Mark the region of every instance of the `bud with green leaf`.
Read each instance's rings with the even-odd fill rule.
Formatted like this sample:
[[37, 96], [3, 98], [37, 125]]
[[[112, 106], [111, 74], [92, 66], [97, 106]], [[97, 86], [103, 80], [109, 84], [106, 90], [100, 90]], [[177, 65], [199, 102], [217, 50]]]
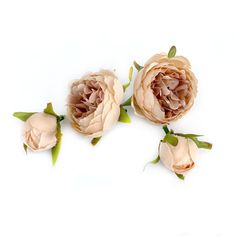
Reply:
[[201, 141], [198, 138], [202, 135], [190, 134], [176, 133], [172, 130], [171, 130], [165, 125], [163, 128], [165, 135], [163, 139], [160, 142], [158, 150], [158, 158], [149, 163], [157, 164], [160, 159], [165, 167], [176, 173], [176, 176], [183, 180], [185, 179], [183, 174], [191, 169], [195, 166], [194, 160], [197, 156], [198, 148], [212, 149], [212, 144], [207, 142]]
[[51, 103], [48, 103], [46, 109], [45, 107], [44, 112], [16, 112], [12, 115], [25, 122], [23, 134], [24, 140], [23, 146], [26, 152], [28, 148], [33, 151], [43, 151], [51, 149], [52, 157], [52, 163], [55, 164], [58, 157], [59, 152], [60, 148], [62, 135], [60, 122], [64, 119], [64, 116], [57, 115], [54, 111]]

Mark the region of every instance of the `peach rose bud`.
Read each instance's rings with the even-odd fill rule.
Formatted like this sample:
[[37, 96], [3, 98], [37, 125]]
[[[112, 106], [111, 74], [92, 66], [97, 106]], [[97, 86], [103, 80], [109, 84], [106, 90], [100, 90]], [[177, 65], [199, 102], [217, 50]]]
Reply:
[[203, 135], [191, 134], [176, 133], [172, 130], [168, 130], [170, 129], [165, 124], [163, 127], [165, 134], [164, 138], [160, 141], [158, 149], [158, 154], [157, 158], [148, 163], [157, 164], [161, 160], [165, 167], [174, 172], [180, 179], [184, 180], [184, 173], [192, 169], [195, 165], [194, 160], [197, 156], [198, 148], [208, 149], [212, 149], [212, 144], [204, 141], [199, 141], [199, 137]]
[[193, 168], [194, 167], [194, 163], [193, 159], [196, 158], [197, 148], [196, 144], [190, 139], [188, 139], [184, 137], [178, 137], [178, 143], [175, 147], [167, 142], [161, 142], [160, 144], [159, 151], [159, 155], [162, 162], [167, 168], [176, 173], [181, 174]]
[[25, 123], [23, 132], [24, 142], [28, 148], [29, 147], [32, 151], [41, 151], [48, 150], [55, 146], [57, 143], [56, 132], [57, 134], [57, 121], [56, 117], [45, 113], [35, 113], [27, 119]]

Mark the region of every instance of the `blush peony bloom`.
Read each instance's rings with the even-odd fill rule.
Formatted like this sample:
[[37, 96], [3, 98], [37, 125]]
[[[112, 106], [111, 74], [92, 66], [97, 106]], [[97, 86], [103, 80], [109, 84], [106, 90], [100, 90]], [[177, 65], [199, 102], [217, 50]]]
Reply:
[[124, 93], [122, 85], [118, 79], [113, 72], [106, 70], [102, 70], [96, 73], [90, 73], [85, 75], [79, 80], [73, 82], [70, 88], [70, 93], [68, 99], [68, 116], [70, 120], [72, 127], [78, 132], [90, 137], [98, 137], [102, 136], [103, 132], [109, 129], [118, 120], [120, 113], [120, 105], [122, 101]]
[[24, 141], [25, 145], [31, 149], [33, 151], [41, 151], [48, 150], [54, 147], [57, 143], [56, 132], [57, 134], [57, 121], [56, 117], [45, 113], [35, 113], [26, 120], [24, 127], [23, 133]]
[[155, 123], [161, 124], [176, 120], [183, 116], [192, 106], [197, 92], [197, 80], [191, 70], [190, 62], [185, 57], [177, 56], [170, 58], [165, 54], [156, 54], [148, 60], [144, 66], [139, 72], [135, 81], [134, 88], [134, 94], [132, 98], [132, 105], [136, 113]]

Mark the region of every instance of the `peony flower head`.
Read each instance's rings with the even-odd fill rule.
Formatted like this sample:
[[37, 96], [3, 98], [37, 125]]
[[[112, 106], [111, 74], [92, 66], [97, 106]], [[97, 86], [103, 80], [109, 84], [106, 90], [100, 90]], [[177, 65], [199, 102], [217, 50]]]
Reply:
[[178, 145], [174, 146], [167, 142], [161, 142], [159, 148], [159, 155], [162, 162], [167, 168], [176, 173], [181, 174], [193, 168], [194, 166], [194, 158], [196, 158], [197, 151], [197, 147], [195, 143], [190, 139], [183, 137], [178, 137]]
[[90, 137], [98, 137], [102, 136], [103, 132], [109, 129], [116, 121], [117, 123], [120, 113], [120, 105], [122, 101], [124, 93], [122, 85], [114, 73], [108, 70], [102, 70], [95, 73], [90, 73], [85, 75], [79, 80], [73, 82], [70, 87], [70, 93], [68, 97], [68, 116], [70, 120], [72, 127], [78, 132]]
[[59, 116], [54, 112], [52, 104], [48, 103], [46, 108], [45, 108], [43, 113], [39, 112], [16, 112], [12, 115], [25, 122], [23, 131], [23, 135], [24, 141], [23, 145], [26, 152], [28, 148], [33, 151], [43, 151], [51, 149], [52, 157], [52, 163], [55, 164], [57, 160], [60, 148], [62, 135], [60, 121], [64, 120], [64, 116]]
[[166, 125], [162, 127], [165, 132], [164, 138], [160, 141], [158, 149], [158, 157], [149, 163], [156, 164], [161, 160], [165, 167], [174, 172], [175, 172], [178, 177], [183, 180], [184, 178], [183, 173], [184, 173], [192, 169], [195, 165], [194, 160], [197, 156], [198, 148], [211, 149], [213, 144], [207, 142], [201, 141], [198, 139], [201, 135], [194, 134], [190, 134], [176, 133], [172, 130], [169, 130]]
[[152, 57], [145, 63], [144, 67], [139, 67], [139, 71], [134, 84], [134, 92], [132, 100], [132, 105], [136, 113], [137, 114], [142, 116], [155, 123], [167, 123], [178, 119], [184, 115], [192, 106], [194, 102], [194, 99], [197, 93], [197, 80], [191, 70], [191, 66], [188, 60], [182, 56], [175, 56], [175, 51], [173, 55], [173, 48], [168, 55], [164, 54], [157, 54]]
[[57, 132], [57, 121], [56, 117], [45, 113], [35, 113], [26, 120], [24, 127], [23, 135], [24, 139], [24, 143], [33, 151], [41, 151], [48, 150], [55, 146], [57, 142], [56, 134]]

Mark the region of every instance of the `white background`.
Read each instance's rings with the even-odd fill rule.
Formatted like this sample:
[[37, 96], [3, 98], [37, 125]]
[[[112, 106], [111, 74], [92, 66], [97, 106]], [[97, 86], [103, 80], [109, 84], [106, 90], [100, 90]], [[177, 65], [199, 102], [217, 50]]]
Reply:
[[[45, 236], [49, 235], [90, 236], [153, 235], [170, 236], [235, 236], [236, 200], [235, 183], [236, 179], [235, 132], [235, 92], [236, 34], [235, 25], [236, 19], [234, 1], [189, 1], [175, 0], [115, 1], [109, 0], [95, 1], [11, 0], [0, 0], [0, 101], [1, 105], [0, 118], [0, 236]], [[66, 120], [63, 124], [63, 142], [60, 155], [56, 166], [52, 166], [49, 152], [25, 155], [22, 145], [21, 132], [23, 123], [11, 116], [14, 111], [41, 111], [50, 100], [53, 104], [56, 111], [61, 114], [66, 113], [66, 98], [70, 81], [77, 78], [89, 71], [96, 71], [102, 68], [115, 70], [120, 79], [123, 83], [127, 81], [129, 68], [135, 58], [141, 65], [152, 55], [159, 52], [168, 52], [171, 45], [176, 45], [178, 55], [184, 55], [191, 61], [193, 70], [199, 81], [198, 94], [194, 107], [185, 117], [170, 126], [177, 131], [205, 134], [204, 139], [213, 143], [214, 147], [212, 151], [200, 150], [195, 168], [186, 175], [185, 181], [180, 180], [161, 165], [148, 166], [144, 173], [142, 169], [145, 164], [156, 157], [158, 143], [163, 134], [160, 126], [155, 126], [136, 116], [129, 110], [132, 120], [131, 124], [117, 123], [114, 128], [107, 133], [96, 147], [92, 147], [88, 139], [81, 136], [72, 130]], [[132, 95], [131, 86], [126, 96]]]

